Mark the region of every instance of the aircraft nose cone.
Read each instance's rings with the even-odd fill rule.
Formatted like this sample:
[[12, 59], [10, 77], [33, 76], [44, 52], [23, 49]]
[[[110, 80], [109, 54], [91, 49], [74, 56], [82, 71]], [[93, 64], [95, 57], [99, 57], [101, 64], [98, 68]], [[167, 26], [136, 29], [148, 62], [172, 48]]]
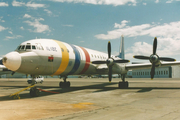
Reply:
[[21, 64], [21, 57], [19, 53], [17, 52], [11, 52], [7, 54], [2, 58], [2, 60], [3, 64], [9, 69], [13, 71], [14, 71], [18, 70]]

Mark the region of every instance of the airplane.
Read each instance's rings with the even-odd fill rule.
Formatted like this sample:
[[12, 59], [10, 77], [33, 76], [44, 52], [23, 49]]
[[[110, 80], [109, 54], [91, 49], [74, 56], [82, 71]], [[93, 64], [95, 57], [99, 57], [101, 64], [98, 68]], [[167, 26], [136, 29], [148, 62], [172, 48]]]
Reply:
[[[134, 58], [141, 59], [148, 59], [151, 63], [135, 64], [128, 64], [129, 60], [123, 59], [117, 56], [111, 55], [111, 44], [112, 43], [108, 42], [107, 49], [108, 53], [105, 53], [98, 51], [70, 44], [64, 42], [51, 39], [35, 39], [23, 42], [18, 46], [16, 50], [5, 55], [2, 59], [4, 65], [10, 70], [21, 73], [26, 74], [30, 74], [34, 80], [36, 76], [43, 75], [48, 75], [52, 76], [57, 75], [63, 78], [64, 82], [60, 82], [59, 85], [60, 88], [66, 88], [70, 87], [70, 82], [66, 80], [68, 75], [94, 75], [98, 74], [103, 75], [107, 74], [110, 83], [112, 79], [112, 74], [121, 74], [122, 82], [119, 82], [118, 87], [122, 89], [128, 88], [129, 84], [128, 81], [125, 81], [125, 76], [129, 70], [138, 69], [151, 68], [151, 79], [155, 78], [154, 77], [155, 71], [155, 67], [160, 67], [176, 65], [180, 65], [180, 60], [178, 63], [174, 58], [160, 57], [156, 54], [157, 43], [157, 39], [155, 36], [153, 44], [153, 54], [149, 56], [135, 55]], [[30, 95], [33, 97], [39, 96], [39, 91], [36, 87], [30, 88]], [[125, 52], [122, 49], [121, 52]], [[163, 61], [169, 61], [167, 62], [161, 62]], [[124, 50], [124, 45], [123, 48]]]

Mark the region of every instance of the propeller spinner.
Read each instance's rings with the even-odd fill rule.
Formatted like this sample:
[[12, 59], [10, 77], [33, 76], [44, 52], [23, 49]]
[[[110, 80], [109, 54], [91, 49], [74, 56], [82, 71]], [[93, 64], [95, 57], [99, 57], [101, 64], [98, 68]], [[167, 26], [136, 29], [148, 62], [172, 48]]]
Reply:
[[134, 58], [139, 59], [145, 60], [149, 60], [152, 64], [151, 71], [151, 79], [155, 78], [154, 77], [156, 64], [157, 65], [161, 64], [160, 63], [160, 59], [162, 61], [177, 61], [173, 58], [164, 57], [160, 57], [156, 54], [157, 44], [157, 39], [155, 36], [153, 44], [153, 54], [149, 56], [151, 57], [148, 56], [136, 55], [135, 54]]

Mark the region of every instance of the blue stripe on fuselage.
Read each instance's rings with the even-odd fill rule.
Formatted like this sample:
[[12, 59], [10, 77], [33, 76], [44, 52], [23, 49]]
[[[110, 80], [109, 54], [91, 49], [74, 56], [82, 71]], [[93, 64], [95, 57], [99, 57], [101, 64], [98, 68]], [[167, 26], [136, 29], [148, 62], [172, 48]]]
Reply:
[[73, 67], [71, 71], [68, 73], [69, 75], [75, 73], [78, 68], [79, 68], [80, 64], [81, 57], [79, 52], [77, 48], [73, 45], [69, 45], [73, 48], [75, 56], [75, 62]]

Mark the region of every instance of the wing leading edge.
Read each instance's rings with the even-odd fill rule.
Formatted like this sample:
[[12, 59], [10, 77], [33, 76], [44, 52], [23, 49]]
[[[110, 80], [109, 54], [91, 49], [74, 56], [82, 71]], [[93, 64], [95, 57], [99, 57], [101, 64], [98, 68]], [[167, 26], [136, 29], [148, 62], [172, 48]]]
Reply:
[[[151, 68], [152, 64], [150, 63], [146, 63], [142, 64], [127, 64], [125, 67], [126, 70], [130, 70], [141, 69], [146, 69]], [[161, 63], [158, 67], [172, 66], [179, 65], [180, 65], [180, 61], [175, 61], [177, 62], [161, 62]]]

